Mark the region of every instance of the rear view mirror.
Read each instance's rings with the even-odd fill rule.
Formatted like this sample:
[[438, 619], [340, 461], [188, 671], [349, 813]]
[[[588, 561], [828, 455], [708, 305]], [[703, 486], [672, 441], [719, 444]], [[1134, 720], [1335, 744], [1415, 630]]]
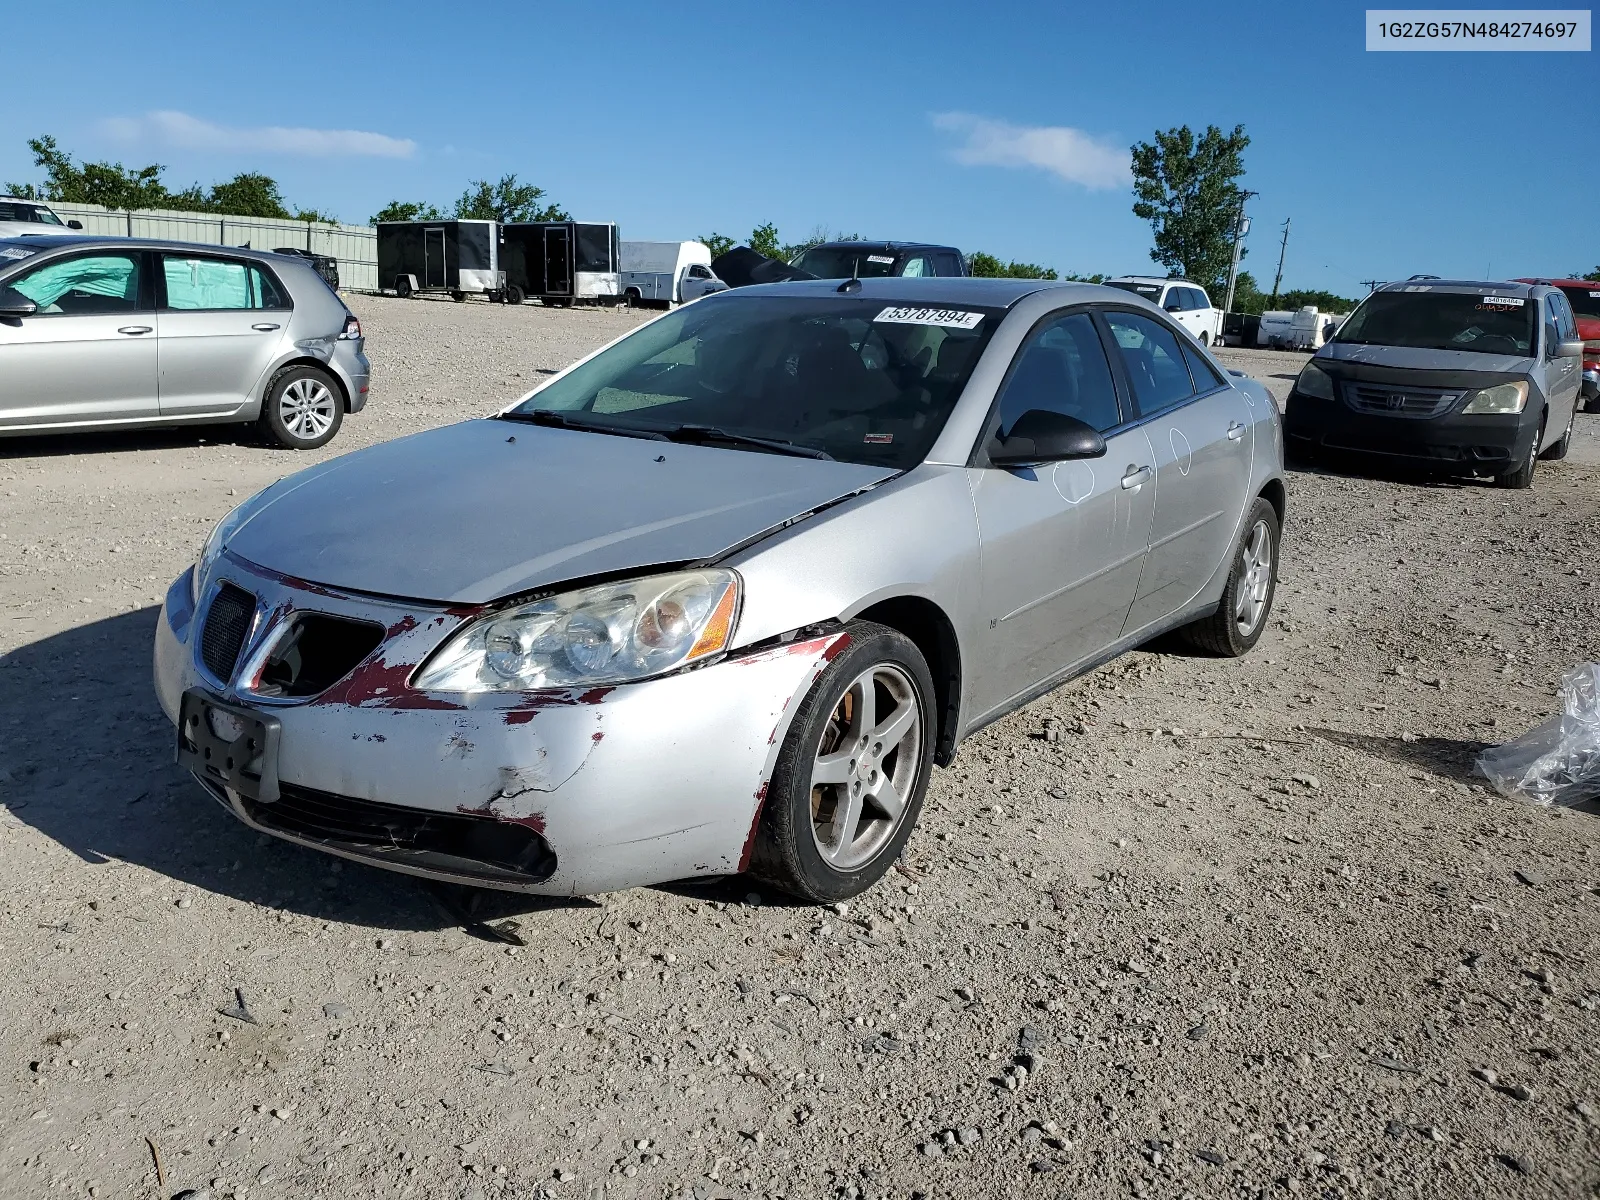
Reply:
[[38, 312], [38, 304], [12, 287], [0, 288], [0, 316], [9, 317], [22, 317], [34, 315]]
[[992, 445], [989, 454], [990, 463], [998, 467], [1019, 467], [1066, 460], [1102, 457], [1108, 450], [1102, 435], [1091, 426], [1075, 417], [1049, 410], [1032, 409], [1027, 411], [1014, 422], [1009, 436]]
[[1584, 343], [1580, 340], [1565, 340], [1558, 343], [1556, 347], [1556, 357], [1563, 358], [1582, 357], [1584, 350]]

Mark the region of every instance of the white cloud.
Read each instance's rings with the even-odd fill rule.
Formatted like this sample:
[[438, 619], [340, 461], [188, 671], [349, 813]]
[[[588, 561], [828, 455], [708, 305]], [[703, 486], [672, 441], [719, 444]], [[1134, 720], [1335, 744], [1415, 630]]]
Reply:
[[1129, 186], [1131, 151], [1068, 126], [1022, 126], [961, 112], [934, 113], [932, 120], [936, 128], [963, 137], [962, 143], [951, 150], [952, 157], [961, 164], [1013, 167], [1032, 167], [1045, 170], [1068, 182], [1092, 189], [1115, 189]]
[[365, 156], [369, 157], [410, 158], [417, 149], [415, 141], [366, 131], [273, 126], [253, 127], [226, 127], [176, 111], [153, 111], [138, 117], [117, 117], [102, 122], [102, 129], [115, 139], [130, 143], [151, 143], [199, 150], [260, 152], [315, 157]]

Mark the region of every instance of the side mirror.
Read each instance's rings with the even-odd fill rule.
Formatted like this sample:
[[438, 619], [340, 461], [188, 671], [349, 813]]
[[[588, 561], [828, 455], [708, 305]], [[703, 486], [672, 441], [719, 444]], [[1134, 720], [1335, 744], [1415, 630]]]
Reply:
[[36, 302], [10, 287], [2, 287], [0, 291], [0, 317], [23, 317], [37, 314], [39, 306]]
[[1185, 311], [1182, 301], [1171, 299], [1163, 306], [1165, 311], [1170, 312], [1178, 312]]
[[1584, 352], [1584, 342], [1580, 340], [1564, 340], [1556, 344], [1556, 357], [1563, 358], [1582, 357]]
[[84, 227], [80, 220], [72, 219], [66, 222], [68, 228], [76, 230], [82, 230]]
[[1032, 409], [1022, 414], [1013, 424], [1010, 435], [991, 446], [988, 457], [992, 465], [1004, 468], [1021, 467], [1066, 460], [1103, 457], [1107, 451], [1106, 441], [1096, 429], [1077, 418], [1049, 410]]

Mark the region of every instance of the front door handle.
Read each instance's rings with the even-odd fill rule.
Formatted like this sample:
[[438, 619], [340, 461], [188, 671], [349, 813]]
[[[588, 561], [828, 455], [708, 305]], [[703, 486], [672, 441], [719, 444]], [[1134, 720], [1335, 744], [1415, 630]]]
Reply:
[[152, 327], [147, 325], [132, 325], [118, 328], [117, 332], [121, 334], [133, 336], [145, 334], [152, 331]]
[[1127, 471], [1121, 479], [1121, 488], [1131, 490], [1139, 487], [1154, 477], [1154, 470], [1148, 466], [1138, 466], [1130, 464]]
[[1242, 439], [1247, 427], [1241, 423], [1236, 422], [1231, 423], [1227, 431], [1227, 437], [1231, 440], [1237, 441]]
[[273, 323], [258, 323], [251, 326], [254, 331], [267, 332], [278, 330], [281, 325]]

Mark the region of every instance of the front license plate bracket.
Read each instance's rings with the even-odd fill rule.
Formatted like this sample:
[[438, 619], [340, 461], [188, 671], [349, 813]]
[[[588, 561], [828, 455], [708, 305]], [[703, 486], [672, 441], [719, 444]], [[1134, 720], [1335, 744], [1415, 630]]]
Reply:
[[199, 688], [191, 688], [182, 695], [177, 736], [176, 764], [217, 785], [264, 804], [279, 799], [277, 765], [282, 723], [275, 717], [217, 699]]

